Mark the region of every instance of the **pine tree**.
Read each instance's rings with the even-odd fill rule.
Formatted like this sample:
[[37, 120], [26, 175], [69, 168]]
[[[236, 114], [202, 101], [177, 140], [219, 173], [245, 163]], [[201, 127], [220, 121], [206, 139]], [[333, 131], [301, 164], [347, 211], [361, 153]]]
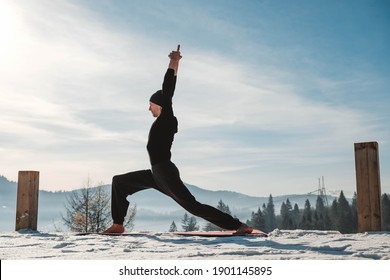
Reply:
[[294, 228], [294, 224], [293, 219], [291, 213], [292, 207], [290, 202], [288, 198], [286, 201], [286, 204], [284, 201], [282, 204], [280, 214], [281, 212], [281, 221], [280, 228], [283, 229], [292, 229]]
[[293, 224], [292, 229], [297, 229], [299, 225], [300, 217], [300, 212], [298, 204], [295, 203], [294, 207], [291, 213], [292, 220]]
[[390, 202], [389, 195], [385, 194], [383, 194], [382, 199], [382, 226], [383, 230], [388, 231], [390, 231]]
[[[262, 210], [261, 210], [263, 218], [264, 218], [264, 226], [263, 228], [259, 228], [259, 229], [264, 230], [269, 232], [272, 231], [268, 229], [267, 226], [268, 213], [267, 212], [267, 207], [265, 203], [263, 203], [262, 206]], [[251, 216], [251, 218], [254, 213], [253, 211]], [[247, 224], [251, 226], [253, 225]], [[258, 212], [260, 210], [259, 208]]]
[[[265, 230], [269, 232], [275, 229], [276, 227], [276, 219], [275, 210], [274, 206], [273, 199], [272, 195], [270, 195], [265, 210], [263, 210], [263, 212], [265, 223]], [[266, 205], [263, 205], [263, 209], [264, 207]]]
[[312, 211], [310, 201], [307, 199], [304, 207], [302, 219], [299, 227], [306, 230], [313, 229], [312, 215]]
[[281, 208], [280, 211], [281, 222], [279, 226], [280, 229], [287, 229], [288, 227], [288, 222], [289, 212], [288, 210], [285, 202], [282, 202]]
[[358, 231], [358, 223], [357, 206], [357, 193], [355, 192], [352, 200], [351, 211], [352, 219], [351, 224], [352, 222], [352, 232], [357, 233]]
[[231, 210], [230, 212], [229, 206], [222, 201], [222, 199], [218, 202], [217, 209], [219, 209], [221, 211], [230, 215], [232, 215]]
[[176, 232], [177, 231], [177, 227], [175, 223], [175, 222], [174, 220], [170, 226], [169, 231], [170, 232]]
[[327, 212], [326, 208], [325, 208], [323, 200], [321, 196], [318, 196], [316, 202], [316, 207], [315, 209], [313, 219], [314, 217], [314, 228], [319, 230], [323, 230], [326, 229], [325, 221], [325, 217]]
[[344, 195], [343, 191], [341, 191], [338, 201], [337, 216], [337, 221], [336, 226], [337, 224], [337, 229], [342, 233], [352, 233], [353, 231], [353, 225], [352, 220], [353, 220], [351, 208], [347, 200]]
[[249, 223], [249, 225], [256, 229], [264, 229], [265, 227], [265, 220], [262, 212], [260, 208], [261, 207], [259, 207], [257, 212], [252, 212], [252, 217]]
[[339, 208], [338, 204], [337, 199], [334, 199], [331, 206], [330, 210], [329, 210], [332, 223], [331, 229], [338, 230], [338, 219], [339, 221], [338, 214], [338, 208]]
[[199, 230], [199, 226], [197, 224], [196, 218], [193, 216], [189, 217], [189, 216], [186, 212], [182, 220], [182, 227], [185, 232], [194, 231], [195, 231]]
[[332, 229], [332, 222], [330, 216], [330, 209], [332, 208], [326, 207], [325, 206], [322, 197], [318, 196], [317, 199], [316, 203], [316, 207], [313, 215], [314, 221], [314, 229], [323, 230], [327, 230]]
[[[229, 206], [224, 203], [221, 198], [221, 200], [218, 203], [217, 207], [216, 208], [221, 211], [230, 215], [232, 215], [231, 210], [230, 212]], [[223, 229], [209, 222], [207, 222], [203, 229], [206, 231], [219, 231], [223, 230]]]

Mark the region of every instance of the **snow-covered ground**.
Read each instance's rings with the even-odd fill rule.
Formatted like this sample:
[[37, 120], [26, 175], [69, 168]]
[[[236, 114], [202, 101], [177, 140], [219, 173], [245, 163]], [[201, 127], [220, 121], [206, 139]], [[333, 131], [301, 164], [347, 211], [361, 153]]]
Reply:
[[46, 259], [60, 260], [64, 259], [71, 260], [119, 260], [123, 259], [146, 260], [238, 260], [354, 260], [362, 259], [367, 260], [390, 260], [390, 232], [379, 232], [355, 234], [341, 234], [335, 231], [275, 230], [267, 237], [244, 236], [222, 237], [213, 238], [207, 237], [193, 237], [173, 235], [169, 233], [151, 233], [134, 236], [111, 236], [95, 235], [77, 236], [72, 233], [57, 233], [33, 232], [29, 231], [0, 233], [0, 260], [37, 260]]

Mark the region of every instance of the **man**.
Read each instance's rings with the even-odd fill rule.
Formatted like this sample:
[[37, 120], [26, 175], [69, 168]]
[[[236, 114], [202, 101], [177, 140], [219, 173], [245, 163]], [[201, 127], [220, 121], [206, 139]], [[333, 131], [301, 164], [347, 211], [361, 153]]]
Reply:
[[151, 96], [149, 110], [156, 119], [150, 129], [147, 147], [151, 165], [151, 169], [147, 170], [142, 170], [114, 176], [112, 183], [112, 203], [111, 208], [113, 221], [113, 225], [103, 233], [123, 233], [125, 229], [123, 223], [128, 209], [129, 203], [126, 198], [130, 195], [142, 190], [153, 188], [170, 197], [185, 209], [192, 214], [202, 218], [222, 228], [230, 230], [236, 230], [235, 234], [240, 234], [251, 233], [253, 229], [250, 227], [229, 215], [211, 206], [199, 203], [189, 191], [180, 178], [179, 172], [177, 168], [171, 161], [171, 148], [174, 136], [178, 131], [178, 122], [173, 112], [172, 103], [172, 99], [174, 94], [178, 70], [179, 62], [182, 57], [180, 53], [180, 44], [177, 49], [169, 54], [170, 62], [163, 81], [162, 90], [159, 90]]

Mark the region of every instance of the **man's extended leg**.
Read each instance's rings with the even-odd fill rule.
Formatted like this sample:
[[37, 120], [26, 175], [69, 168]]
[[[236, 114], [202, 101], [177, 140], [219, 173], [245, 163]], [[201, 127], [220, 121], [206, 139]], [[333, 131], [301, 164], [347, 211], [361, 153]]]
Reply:
[[234, 218], [230, 215], [208, 205], [199, 203], [187, 188], [181, 180], [179, 172], [175, 165], [170, 162], [165, 162], [153, 167], [153, 175], [157, 184], [161, 191], [175, 200], [175, 201], [192, 214], [202, 218], [224, 229], [236, 230], [241, 231], [237, 233], [248, 233], [251, 231], [249, 227], [242, 223], [237, 219]]

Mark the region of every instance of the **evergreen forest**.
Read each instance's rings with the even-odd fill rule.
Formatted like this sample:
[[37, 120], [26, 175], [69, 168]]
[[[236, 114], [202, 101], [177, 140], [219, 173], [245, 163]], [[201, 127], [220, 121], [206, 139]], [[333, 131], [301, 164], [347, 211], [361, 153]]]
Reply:
[[[260, 205], [257, 211], [252, 212], [250, 218], [245, 222], [254, 228], [270, 232], [276, 228], [288, 230], [300, 229], [305, 230], [335, 230], [341, 233], [358, 233], [357, 203], [356, 192], [350, 204], [341, 190], [339, 197], [333, 201], [330, 205], [326, 205], [322, 197], [318, 196], [315, 205], [311, 205], [308, 199], [301, 210], [297, 204], [292, 205], [289, 199], [283, 202], [278, 214], [275, 209], [272, 195], [270, 195], [267, 204]], [[383, 194], [381, 198], [382, 206], [382, 229], [385, 231], [390, 231], [390, 202], [389, 195]], [[199, 230], [195, 217], [189, 217], [187, 212], [182, 220], [182, 227], [184, 231]], [[224, 204], [221, 199], [217, 206], [218, 209], [232, 215], [228, 205]], [[219, 228], [209, 223], [202, 229], [207, 231], [214, 230], [222, 230]], [[169, 230], [172, 231], [177, 230], [176, 224], [173, 222]]]

